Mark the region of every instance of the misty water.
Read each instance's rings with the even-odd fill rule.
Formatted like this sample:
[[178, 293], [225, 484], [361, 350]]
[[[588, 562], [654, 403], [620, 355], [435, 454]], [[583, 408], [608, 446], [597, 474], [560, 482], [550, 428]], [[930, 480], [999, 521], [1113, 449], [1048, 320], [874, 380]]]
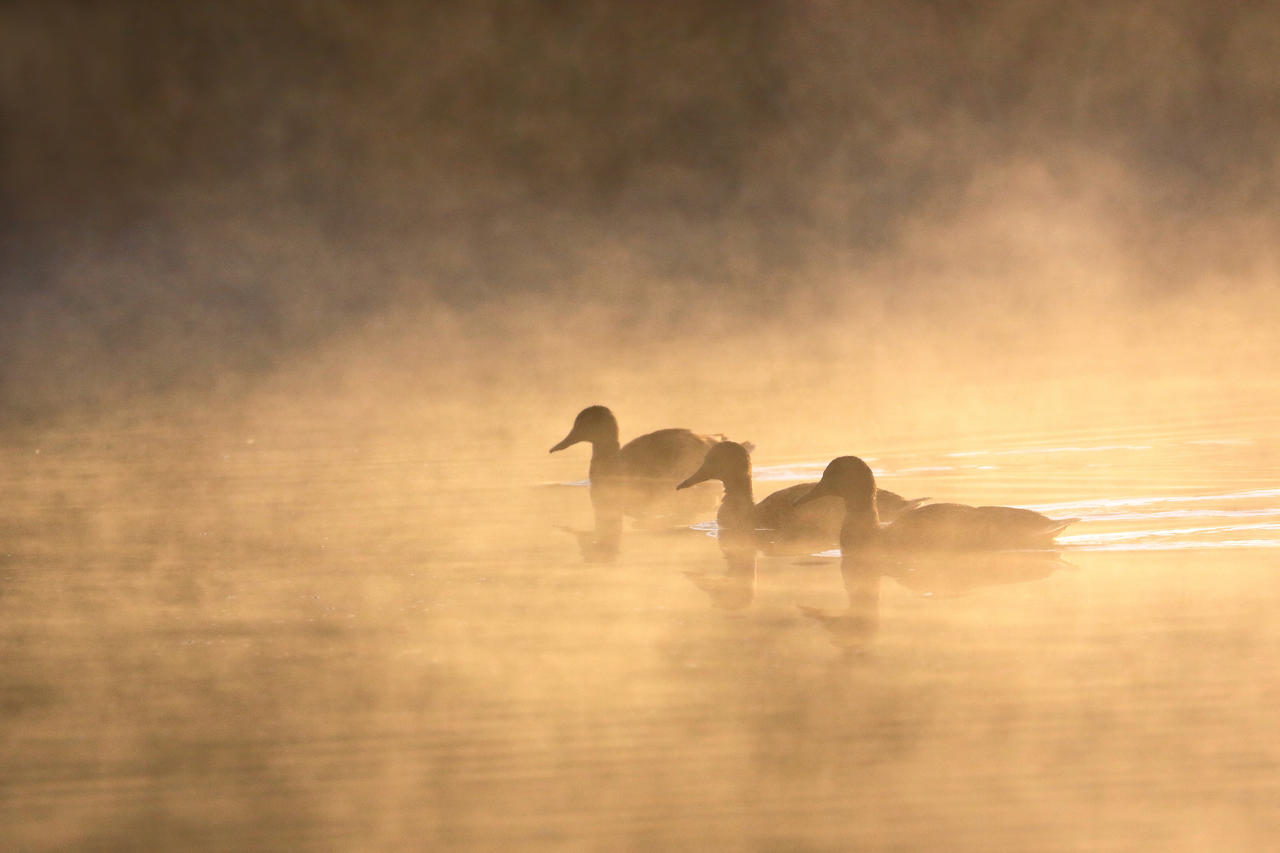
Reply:
[[[0, 850], [897, 850], [1274, 850], [1280, 837], [1280, 627], [1280, 228], [1280, 5], [1273, 2], [787, 2], [568, 3], [543, 0], [277, 0], [271, 3], [5, 2], [0, 19]], [[548, 455], [581, 408], [612, 406], [624, 439], [672, 425], [755, 443], [756, 496], [816, 476], [834, 456], [864, 456], [886, 487], [911, 498], [1029, 507], [1076, 521], [1053, 553], [858, 562], [831, 550], [797, 554], [721, 552], [706, 490], [678, 518], [596, 519], [584, 445]]]
[[[1242, 400], [1150, 421], [1013, 429], [991, 424], [946, 433], [885, 431], [862, 444], [848, 424], [805, 428], [799, 403], [747, 425], [726, 414], [735, 437], [756, 440], [756, 496], [815, 475], [837, 452], [865, 455], [886, 487], [912, 497], [1014, 504], [1079, 519], [1054, 555], [1001, 555], [843, 572], [838, 551], [727, 562], [706, 524], [626, 524], [614, 548], [599, 546], [585, 478], [586, 446], [548, 456], [576, 408], [500, 424], [486, 404], [411, 416], [350, 412], [193, 413], [20, 433], [5, 444], [0, 472], [7, 514], [0, 522], [0, 704], [5, 742], [0, 768], [5, 849], [697, 849], [1260, 849], [1280, 832], [1278, 561], [1280, 557], [1280, 409]], [[632, 412], [615, 399], [625, 438], [670, 423], [655, 403]], [[742, 402], [753, 417], [770, 406]]]

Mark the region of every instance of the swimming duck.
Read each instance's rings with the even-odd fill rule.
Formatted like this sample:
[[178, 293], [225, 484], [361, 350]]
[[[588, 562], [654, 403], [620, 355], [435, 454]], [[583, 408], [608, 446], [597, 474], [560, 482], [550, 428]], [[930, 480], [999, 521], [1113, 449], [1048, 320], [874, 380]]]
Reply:
[[585, 440], [593, 446], [588, 478], [595, 484], [599, 479], [618, 477], [676, 482], [696, 469], [710, 447], [717, 443], [717, 438], [698, 434], [684, 428], [668, 428], [642, 435], [620, 447], [617, 419], [608, 407], [593, 404], [578, 414], [568, 435], [549, 450], [554, 453]]
[[1056, 535], [1078, 519], [1052, 519], [1030, 510], [999, 506], [972, 506], [950, 503], [929, 504], [904, 512], [891, 524], [881, 526], [877, 505], [877, 493], [873, 472], [861, 458], [846, 455], [829, 462], [818, 485], [795, 501], [797, 507], [831, 494], [844, 500], [845, 512], [839, 535], [842, 551], [878, 546], [948, 550], [984, 550], [1050, 548]]
[[[810, 493], [817, 484], [812, 482], [793, 485], [774, 492], [758, 503], [754, 503], [749, 448], [737, 442], [724, 441], [709, 448], [700, 468], [678, 485], [677, 490], [708, 480], [720, 480], [724, 485], [724, 496], [717, 514], [717, 523], [722, 531], [772, 531], [786, 538], [836, 542], [845, 513], [838, 498], [834, 494], [799, 507], [800, 498]], [[890, 518], [919, 505], [928, 498], [908, 500], [893, 492], [879, 489], [875, 497]]]

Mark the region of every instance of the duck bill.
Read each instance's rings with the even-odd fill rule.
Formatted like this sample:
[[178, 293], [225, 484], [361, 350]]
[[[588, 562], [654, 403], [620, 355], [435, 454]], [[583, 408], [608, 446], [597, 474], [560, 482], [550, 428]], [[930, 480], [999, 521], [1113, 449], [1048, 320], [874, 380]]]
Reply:
[[713, 479], [712, 475], [708, 472], [705, 466], [699, 468], [696, 472], [680, 483], [676, 487], [677, 490], [685, 489], [708, 480]]
[[831, 489], [826, 480], [822, 480], [806, 493], [797, 498], [793, 502], [793, 506], [800, 506], [823, 497], [830, 496], [836, 494]]
[[583, 440], [575, 431], [571, 431], [565, 438], [549, 449], [549, 453], [554, 453], [564, 449]]

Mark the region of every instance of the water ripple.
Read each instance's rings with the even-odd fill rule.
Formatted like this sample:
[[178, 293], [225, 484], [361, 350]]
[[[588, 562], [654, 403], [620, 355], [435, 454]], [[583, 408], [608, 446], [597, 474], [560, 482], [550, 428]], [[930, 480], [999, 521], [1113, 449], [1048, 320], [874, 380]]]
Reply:
[[1058, 537], [1059, 544], [1079, 550], [1164, 550], [1209, 548], [1280, 547], [1280, 538], [1217, 539], [1204, 537], [1225, 534], [1231, 535], [1246, 531], [1280, 532], [1280, 522], [1264, 522], [1251, 524], [1203, 526], [1150, 530], [1136, 530], [1062, 535]]
[[1274, 498], [1280, 497], [1280, 489], [1255, 489], [1208, 495], [1168, 495], [1113, 498], [1103, 498], [1031, 505], [1027, 507], [1048, 514], [1066, 511], [1075, 514], [1086, 514], [1091, 509], [1105, 510], [1118, 507], [1147, 506], [1164, 503], [1187, 503]]

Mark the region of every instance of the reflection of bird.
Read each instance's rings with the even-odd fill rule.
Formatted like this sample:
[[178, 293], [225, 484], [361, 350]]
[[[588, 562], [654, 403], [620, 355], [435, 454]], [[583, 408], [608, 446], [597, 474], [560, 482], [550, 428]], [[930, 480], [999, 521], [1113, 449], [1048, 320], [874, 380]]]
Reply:
[[[754, 503], [749, 449], [738, 442], [724, 441], [709, 448], [700, 468], [676, 487], [682, 489], [707, 480], [720, 480], [724, 485], [724, 496], [717, 514], [717, 525], [724, 531], [769, 531], [773, 538], [810, 541], [814, 544], [835, 543], [845, 514], [839, 498], [832, 495], [797, 507], [797, 501], [815, 487], [816, 483], [802, 483], [774, 492], [758, 503]], [[907, 500], [892, 492], [877, 489], [876, 500], [887, 516], [892, 517], [903, 511], [917, 506], [927, 499]]]
[[800, 506], [824, 496], [837, 495], [845, 501], [845, 514], [840, 533], [841, 549], [854, 549], [877, 545], [901, 548], [990, 550], [1051, 547], [1057, 534], [1078, 519], [1052, 519], [1030, 510], [1008, 507], [984, 506], [978, 507], [949, 503], [930, 504], [902, 513], [892, 524], [882, 527], [878, 516], [874, 475], [864, 461], [857, 457], [845, 456], [829, 462], [818, 485], [795, 502]]
[[1039, 550], [1009, 550], [992, 552], [946, 553], [919, 551], [894, 560], [884, 569], [885, 573], [907, 589], [917, 594], [942, 598], [963, 596], [986, 587], [1024, 583], [1044, 579], [1060, 569], [1075, 569], [1074, 565], [1062, 559], [1057, 551]]
[[721, 575], [716, 575], [686, 571], [685, 575], [708, 596], [713, 606], [723, 610], [731, 611], [744, 609], [752, 603], [754, 596], [754, 575], [726, 573]]
[[917, 552], [890, 554], [849, 549], [841, 557], [841, 571], [848, 602], [844, 611], [799, 605], [801, 612], [821, 625], [829, 634], [833, 644], [850, 654], [866, 651], [880, 626], [880, 577], [889, 577], [916, 594], [939, 598], [949, 598], [968, 594], [985, 587], [1023, 583], [1045, 578], [1060, 568], [1074, 568], [1054, 551], [952, 552]]
[[880, 569], [875, 563], [867, 563], [855, 557], [846, 556], [842, 558], [842, 577], [846, 591], [848, 606], [844, 611], [832, 611], [800, 604], [800, 611], [821, 625], [829, 633], [832, 643], [849, 655], [867, 651], [879, 628]]
[[756, 556], [754, 547], [721, 546], [726, 562], [726, 571], [721, 574], [715, 574], [685, 571], [685, 575], [709, 596], [713, 605], [724, 610], [740, 610], [750, 605], [754, 597], [756, 569]]
[[619, 477], [667, 480], [674, 484], [697, 468], [709, 448], [717, 442], [716, 438], [697, 434], [682, 428], [668, 428], [640, 436], [620, 447], [617, 419], [606, 406], [592, 405], [578, 414], [568, 435], [549, 450], [553, 453], [585, 440], [593, 446], [588, 475], [593, 483], [602, 478]]
[[595, 529], [582, 531], [562, 525], [556, 526], [561, 530], [574, 536], [577, 541], [584, 563], [602, 563], [615, 562], [619, 555], [620, 548], [622, 520], [620, 516], [597, 516]]

